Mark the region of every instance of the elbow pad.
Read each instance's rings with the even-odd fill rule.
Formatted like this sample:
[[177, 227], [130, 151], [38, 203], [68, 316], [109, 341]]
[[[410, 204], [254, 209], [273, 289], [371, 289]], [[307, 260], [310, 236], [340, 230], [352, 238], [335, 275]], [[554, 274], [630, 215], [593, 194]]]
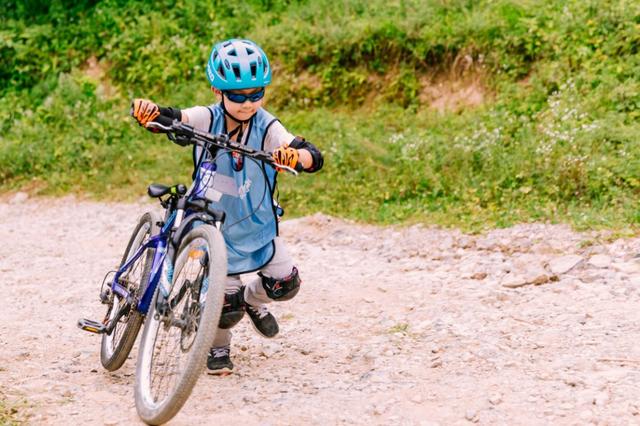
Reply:
[[302, 137], [296, 136], [289, 146], [296, 149], [304, 149], [311, 153], [312, 159], [312, 164], [311, 168], [303, 170], [310, 173], [319, 171], [323, 166], [323, 157], [321, 153], [316, 146], [311, 143], [307, 141]]

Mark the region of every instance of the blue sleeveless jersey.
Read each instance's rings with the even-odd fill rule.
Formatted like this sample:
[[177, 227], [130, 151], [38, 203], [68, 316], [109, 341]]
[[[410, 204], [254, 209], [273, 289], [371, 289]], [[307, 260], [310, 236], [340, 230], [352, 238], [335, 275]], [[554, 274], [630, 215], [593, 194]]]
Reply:
[[[210, 172], [212, 177], [209, 181], [206, 196], [215, 208], [226, 212], [226, 217], [222, 232], [226, 243], [228, 262], [228, 275], [235, 275], [260, 269], [272, 259], [275, 250], [273, 241], [278, 234], [276, 213], [273, 201], [273, 194], [276, 183], [276, 172], [274, 168], [261, 162], [244, 158], [240, 170], [234, 169], [234, 158], [230, 152], [221, 150], [215, 155], [215, 164]], [[277, 119], [260, 107], [250, 122], [247, 131], [246, 146], [258, 150], [263, 150], [264, 142], [268, 129]], [[212, 114], [211, 134], [226, 133], [224, 112], [219, 104], [208, 107]], [[199, 158], [200, 148], [195, 148], [194, 159]]]

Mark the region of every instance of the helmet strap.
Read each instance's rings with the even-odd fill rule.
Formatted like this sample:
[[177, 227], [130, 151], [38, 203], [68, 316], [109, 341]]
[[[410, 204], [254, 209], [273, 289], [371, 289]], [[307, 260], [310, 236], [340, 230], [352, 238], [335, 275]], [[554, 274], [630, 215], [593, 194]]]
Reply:
[[239, 125], [230, 132], [229, 131], [227, 136], [232, 137], [237, 134], [237, 142], [242, 143], [242, 139], [244, 130], [243, 128], [245, 124], [249, 123], [253, 117], [253, 116], [246, 120], [240, 120], [229, 113], [225, 105], [224, 94], [222, 97], [222, 101], [221, 105], [224, 112], [230, 119]]

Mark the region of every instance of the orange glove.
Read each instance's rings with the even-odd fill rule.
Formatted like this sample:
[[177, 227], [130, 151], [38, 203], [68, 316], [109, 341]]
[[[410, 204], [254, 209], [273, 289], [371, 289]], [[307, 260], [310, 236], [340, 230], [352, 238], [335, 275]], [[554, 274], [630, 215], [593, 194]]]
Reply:
[[146, 126], [146, 124], [154, 120], [160, 113], [159, 107], [151, 101], [143, 99], [134, 99], [131, 105], [131, 109], [130, 113], [132, 117], [134, 117], [141, 126]]
[[[299, 155], [297, 149], [286, 146], [281, 146], [273, 151], [272, 155], [276, 163], [280, 165], [291, 167], [297, 171], [301, 171], [303, 167], [299, 160]], [[276, 170], [280, 171], [283, 169], [276, 167]]]

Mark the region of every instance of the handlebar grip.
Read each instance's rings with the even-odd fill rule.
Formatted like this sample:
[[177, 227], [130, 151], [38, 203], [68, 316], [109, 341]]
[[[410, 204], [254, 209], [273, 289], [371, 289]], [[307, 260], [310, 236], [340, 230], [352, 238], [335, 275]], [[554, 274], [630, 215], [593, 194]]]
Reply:
[[173, 123], [173, 118], [161, 115], [159, 115], [152, 121], [156, 122], [161, 125], [166, 127], [170, 127]]

